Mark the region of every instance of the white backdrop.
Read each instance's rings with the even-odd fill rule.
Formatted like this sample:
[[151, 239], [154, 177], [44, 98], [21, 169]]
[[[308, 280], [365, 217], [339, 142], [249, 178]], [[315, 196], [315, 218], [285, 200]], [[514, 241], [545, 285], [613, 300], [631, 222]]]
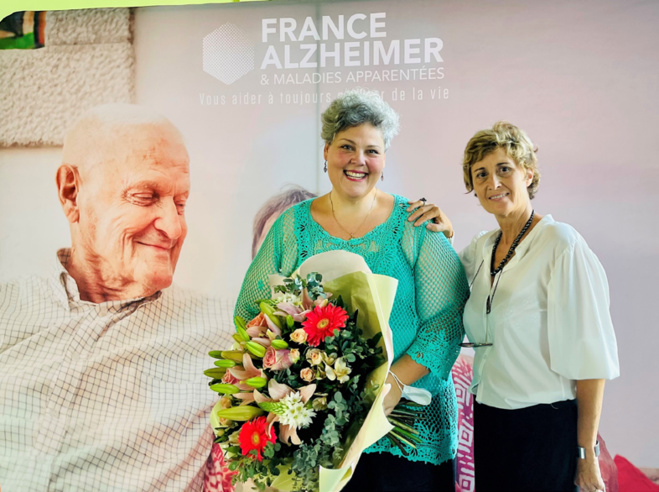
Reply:
[[[188, 210], [189, 233], [176, 274], [177, 283], [214, 295], [235, 298], [250, 258], [252, 217], [263, 202], [290, 182], [320, 193], [329, 190], [322, 168], [319, 116], [327, 103], [287, 104], [285, 98], [333, 96], [345, 88], [359, 86], [380, 90], [401, 115], [402, 130], [390, 148], [382, 189], [416, 198], [422, 195], [443, 206], [457, 229], [456, 250], [466, 245], [476, 232], [496, 227], [493, 218], [481, 210], [473, 196], [464, 194], [460, 164], [463, 147], [474, 132], [504, 118], [524, 128], [538, 147], [542, 177], [535, 210], [575, 226], [598, 255], [607, 272], [611, 289], [611, 308], [619, 342], [622, 376], [607, 386], [601, 431], [612, 453], [624, 455], [638, 466], [659, 467], [659, 424], [655, 416], [659, 407], [656, 317], [659, 239], [654, 216], [659, 209], [659, 196], [654, 189], [659, 177], [654, 149], [659, 126], [658, 2], [619, 1], [407, 1], [238, 4], [137, 9], [134, 24], [137, 103], [152, 106], [169, 117], [184, 133], [191, 157], [193, 188]], [[41, 273], [53, 261], [55, 249], [68, 244], [68, 229], [57, 202], [53, 177], [61, 155], [58, 148], [28, 149], [0, 149], [0, 280], [27, 273]], [[331, 66], [320, 72], [335, 78], [320, 84], [304, 83], [303, 75], [315, 73], [317, 69], [260, 68], [269, 46], [283, 59], [286, 44], [293, 55], [301, 53], [301, 43], [316, 44], [311, 35], [298, 42], [306, 16], [320, 25], [323, 15], [335, 22], [360, 14], [383, 13], [373, 31], [360, 16], [352, 24], [356, 35], [364, 31], [367, 37], [339, 41], [389, 45], [394, 40], [421, 39], [420, 63], [365, 67]], [[244, 45], [253, 46], [256, 68], [228, 86], [203, 71], [203, 39], [228, 23], [240, 30]], [[299, 26], [281, 43], [278, 30], [263, 42], [262, 19], [294, 18]], [[347, 81], [368, 69], [373, 77], [405, 71], [413, 80], [395, 81]], [[441, 60], [424, 60], [423, 39], [441, 38]], [[441, 69], [443, 79], [420, 80], [422, 67], [429, 72]], [[260, 104], [233, 104], [232, 97], [245, 97], [262, 97]], [[217, 62], [234, 75], [242, 59]], [[276, 85], [275, 74], [300, 76]], [[336, 39], [316, 41], [333, 50]]]

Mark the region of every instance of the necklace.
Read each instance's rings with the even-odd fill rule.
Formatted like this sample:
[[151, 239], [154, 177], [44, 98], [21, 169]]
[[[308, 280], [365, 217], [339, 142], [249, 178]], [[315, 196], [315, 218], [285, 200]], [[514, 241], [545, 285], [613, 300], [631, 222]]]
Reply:
[[510, 259], [523, 236], [529, 228], [534, 217], [534, 210], [532, 210], [530, 217], [512, 243], [507, 255], [501, 261], [496, 269], [494, 268], [495, 258], [495, 254], [503, 233], [501, 230], [495, 241], [492, 252], [490, 271], [491, 276], [494, 277], [497, 273], [501, 271]]
[[344, 232], [350, 236], [350, 239], [356, 239], [355, 233], [359, 231], [366, 221], [370, 215], [374, 207], [375, 202], [377, 195], [377, 188], [372, 202], [368, 212], [363, 220], [360, 224], [354, 231], [354, 233], [349, 232], [348, 230], [343, 227], [336, 217], [331, 192], [329, 193], [329, 197], [330, 201], [332, 214], [333, 218], [336, 223]]

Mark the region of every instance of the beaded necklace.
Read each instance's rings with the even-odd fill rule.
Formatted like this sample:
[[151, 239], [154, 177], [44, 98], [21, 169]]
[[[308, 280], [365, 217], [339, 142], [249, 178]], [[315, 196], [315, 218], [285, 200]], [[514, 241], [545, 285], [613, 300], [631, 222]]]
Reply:
[[501, 230], [495, 241], [492, 252], [490, 269], [490, 273], [492, 277], [502, 270], [504, 266], [508, 263], [520, 241], [530, 226], [534, 217], [534, 210], [532, 210], [530, 217], [512, 243], [508, 252], [496, 269], [494, 268], [496, 251], [502, 236], [502, 232]]

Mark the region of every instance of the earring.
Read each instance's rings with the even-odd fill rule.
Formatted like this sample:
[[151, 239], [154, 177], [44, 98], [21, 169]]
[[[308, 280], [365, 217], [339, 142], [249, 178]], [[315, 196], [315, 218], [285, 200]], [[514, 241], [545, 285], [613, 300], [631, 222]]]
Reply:
[[326, 174], [327, 172], [327, 162], [325, 159], [324, 164], [323, 170]]
[[381, 181], [385, 180], [384, 179], [384, 174], [385, 173], [381, 172]]

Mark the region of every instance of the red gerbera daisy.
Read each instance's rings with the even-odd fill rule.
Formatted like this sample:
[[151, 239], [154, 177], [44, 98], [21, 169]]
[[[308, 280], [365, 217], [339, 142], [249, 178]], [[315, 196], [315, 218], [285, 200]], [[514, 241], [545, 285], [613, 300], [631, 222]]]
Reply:
[[325, 338], [334, 334], [335, 330], [345, 327], [348, 316], [347, 312], [342, 308], [329, 303], [324, 306], [316, 306], [311, 312], [307, 313], [306, 319], [302, 324], [307, 335], [307, 341], [309, 345], [315, 347], [319, 345]]
[[248, 453], [253, 450], [257, 451], [255, 458], [259, 461], [263, 460], [262, 452], [266, 446], [268, 442], [274, 443], [276, 440], [274, 429], [267, 421], [265, 416], [262, 416], [244, 423], [240, 431], [238, 438], [240, 445], [242, 454], [245, 455], [255, 456]]

